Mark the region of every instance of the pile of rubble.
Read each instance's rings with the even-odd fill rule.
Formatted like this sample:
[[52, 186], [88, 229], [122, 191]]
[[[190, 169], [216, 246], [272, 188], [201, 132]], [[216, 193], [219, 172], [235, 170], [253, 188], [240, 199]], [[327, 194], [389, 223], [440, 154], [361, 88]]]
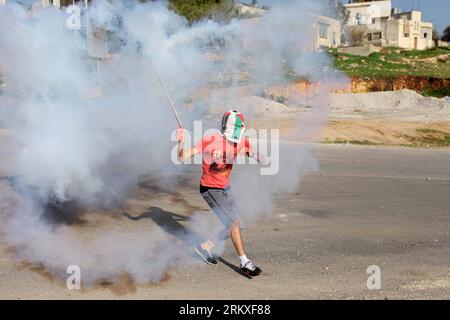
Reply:
[[450, 121], [450, 99], [446, 98], [441, 99], [432, 97], [425, 97], [412, 90], [402, 90], [398, 91], [391, 91], [367, 93], [347, 94], [333, 94], [330, 100], [330, 111], [332, 117], [345, 118], [388, 118], [409, 121]]

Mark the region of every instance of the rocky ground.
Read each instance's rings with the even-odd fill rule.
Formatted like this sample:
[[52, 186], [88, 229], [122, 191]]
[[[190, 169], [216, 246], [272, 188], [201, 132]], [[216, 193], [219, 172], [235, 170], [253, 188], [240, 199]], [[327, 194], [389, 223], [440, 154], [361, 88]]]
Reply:
[[353, 119], [382, 119], [403, 121], [424, 122], [437, 122], [450, 120], [450, 97], [441, 99], [432, 97], [425, 97], [411, 90], [402, 90], [398, 91], [348, 94], [332, 94], [330, 101], [330, 117], [334, 119], [336, 118]]

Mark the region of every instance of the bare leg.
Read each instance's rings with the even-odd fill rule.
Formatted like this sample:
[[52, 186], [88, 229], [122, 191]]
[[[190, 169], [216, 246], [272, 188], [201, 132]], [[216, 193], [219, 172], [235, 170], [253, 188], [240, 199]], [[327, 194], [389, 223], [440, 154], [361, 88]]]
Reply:
[[233, 222], [233, 223], [230, 228], [230, 234], [232, 241], [239, 256], [241, 256], [245, 255], [244, 250], [243, 243], [240, 231], [240, 220], [238, 219]]
[[213, 237], [208, 240], [204, 241], [201, 245], [202, 248], [205, 249], [210, 250], [220, 242], [222, 242], [230, 238], [230, 228], [225, 228], [220, 231]]
[[201, 246], [205, 249], [210, 249], [215, 246], [220, 242], [226, 240], [231, 237], [234, 245], [239, 255], [243, 255], [244, 250], [243, 249], [243, 245], [242, 238], [240, 232], [240, 220], [236, 220], [229, 228], [225, 228], [220, 231], [212, 238], [202, 243]]
[[225, 228], [220, 231], [212, 238], [211, 237], [211, 241], [215, 247], [218, 243], [226, 240], [230, 237], [230, 230], [229, 228]]

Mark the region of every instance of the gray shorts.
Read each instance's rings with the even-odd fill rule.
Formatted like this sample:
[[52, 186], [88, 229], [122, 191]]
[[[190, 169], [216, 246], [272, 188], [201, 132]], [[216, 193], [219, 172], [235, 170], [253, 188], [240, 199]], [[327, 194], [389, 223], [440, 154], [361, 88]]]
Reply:
[[[220, 189], [201, 187], [200, 190], [202, 196], [212, 210], [218, 217], [226, 228], [230, 227], [232, 223], [238, 219], [241, 220], [239, 212], [234, 198], [231, 192], [230, 187], [224, 189]], [[242, 223], [241, 226], [242, 229]]]

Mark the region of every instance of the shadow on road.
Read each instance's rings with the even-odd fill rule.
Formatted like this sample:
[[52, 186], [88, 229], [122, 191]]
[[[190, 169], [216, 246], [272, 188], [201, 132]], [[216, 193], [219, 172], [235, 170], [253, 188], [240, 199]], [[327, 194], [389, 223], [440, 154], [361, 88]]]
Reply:
[[201, 237], [181, 224], [179, 221], [187, 221], [190, 219], [188, 217], [164, 210], [158, 207], [150, 207], [150, 209], [138, 216], [132, 216], [127, 213], [122, 214], [126, 217], [131, 220], [137, 221], [143, 219], [151, 219], [160, 227], [166, 232], [176, 237], [185, 243], [189, 246], [195, 246], [203, 241], [204, 241]]
[[[150, 207], [150, 209], [138, 216], [132, 216], [127, 213], [123, 213], [124, 216], [131, 220], [136, 221], [143, 219], [151, 219], [166, 232], [176, 237], [192, 248], [205, 240], [194, 232], [181, 224], [180, 221], [188, 221], [189, 218], [179, 214], [164, 210], [159, 207]], [[240, 269], [240, 268], [230, 263], [221, 257], [216, 256], [217, 260], [239, 274], [248, 278]], [[191, 252], [192, 256], [199, 257]]]
[[251, 279], [251, 277], [243, 273], [240, 268], [235, 265], [232, 264], [221, 257], [217, 256], [216, 257], [217, 260], [225, 265], [237, 273], [247, 278]]

